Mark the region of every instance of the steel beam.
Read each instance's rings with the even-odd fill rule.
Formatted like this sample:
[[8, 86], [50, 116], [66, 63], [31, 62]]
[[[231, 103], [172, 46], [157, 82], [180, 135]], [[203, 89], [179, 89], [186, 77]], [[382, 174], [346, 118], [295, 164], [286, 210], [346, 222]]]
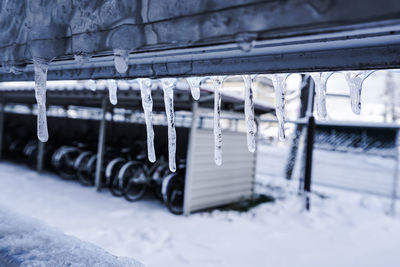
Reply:
[[108, 99], [105, 97], [103, 100], [102, 104], [102, 108], [103, 114], [102, 119], [100, 123], [99, 134], [98, 144], [97, 155], [96, 169], [95, 176], [95, 186], [97, 191], [101, 190], [102, 183], [101, 185], [102, 179], [103, 162], [104, 156], [105, 147], [106, 131], [106, 121], [107, 103]]
[[[290, 0], [286, 1], [270, 0], [213, 0], [209, 1], [151, 0], [135, 1], [129, 0], [110, 3], [101, 1], [79, 6], [79, 1], [70, 5], [60, 4], [55, 0], [40, 3], [33, 9], [27, 8], [26, 2], [20, 1], [11, 8], [4, 8], [2, 19], [14, 23], [0, 23], [0, 61], [4, 62], [0, 71], [0, 81], [33, 80], [32, 56], [55, 58], [50, 65], [48, 76], [49, 80], [101, 78], [171, 77], [178, 76], [283, 72], [304, 72], [330, 70], [399, 68], [400, 64], [399, 50], [400, 46], [400, 6], [397, 0], [367, 1], [363, 0]], [[130, 51], [128, 73], [118, 74], [114, 67], [113, 49], [125, 49]], [[93, 56], [88, 63], [80, 64], [73, 59], [78, 53]], [[55, 17], [33, 25], [25, 17], [40, 19], [43, 14]], [[76, 23], [88, 19], [78, 17], [88, 12], [93, 16], [92, 23], [83, 25]], [[18, 75], [7, 73], [11, 70], [23, 72]], [[242, 51], [245, 45], [250, 49]], [[90, 24], [91, 28], [85, 29]]]

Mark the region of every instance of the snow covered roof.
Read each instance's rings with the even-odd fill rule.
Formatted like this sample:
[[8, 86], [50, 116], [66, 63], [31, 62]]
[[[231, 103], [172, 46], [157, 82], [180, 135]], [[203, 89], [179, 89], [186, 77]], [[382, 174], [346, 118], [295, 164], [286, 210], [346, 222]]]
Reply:
[[[400, 8], [397, 0], [372, 1], [358, 0], [321, 1], [317, 0], [266, 1], [252, 0], [214, 0], [210, 1], [152, 0], [141, 1], [125, 0], [75, 0], [21, 1], [1, 0], [0, 5], [0, 80], [33, 80], [32, 57], [53, 59], [49, 70], [49, 79], [79, 79], [121, 77], [151, 77], [251, 73], [346, 69], [387, 68], [399, 66], [399, 60], [396, 54], [400, 45], [398, 15]], [[126, 73], [120, 74], [114, 69], [114, 54], [121, 56], [127, 54], [129, 67]]]

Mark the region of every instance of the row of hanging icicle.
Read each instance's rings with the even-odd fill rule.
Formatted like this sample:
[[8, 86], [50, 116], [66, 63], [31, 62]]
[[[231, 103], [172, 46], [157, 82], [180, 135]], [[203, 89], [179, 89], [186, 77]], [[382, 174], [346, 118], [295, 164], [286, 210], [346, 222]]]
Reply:
[[[222, 165], [222, 133], [220, 121], [221, 107], [221, 88], [227, 76], [213, 76], [202, 78], [196, 77], [186, 78], [191, 90], [191, 94], [196, 101], [200, 98], [200, 86], [208, 80], [212, 81], [214, 92], [214, 141], [215, 145], [214, 156], [215, 164]], [[38, 106], [37, 130], [37, 134], [40, 141], [45, 142], [49, 139], [47, 126], [46, 109], [46, 88], [47, 72], [50, 61], [39, 58], [33, 58], [35, 77], [35, 94]], [[165, 109], [168, 122], [168, 137], [169, 167], [173, 173], [176, 169], [175, 155], [176, 151], [176, 137], [174, 113], [173, 93], [177, 80], [172, 78], [161, 79], [161, 83], [164, 94]], [[254, 109], [253, 84], [255, 80], [259, 75], [242, 75], [244, 83], [244, 108], [247, 136], [247, 144], [250, 152], [254, 152], [256, 147], [255, 134], [256, 130], [254, 118]], [[145, 78], [137, 79], [140, 86], [143, 110], [144, 110], [147, 135], [147, 140], [148, 158], [151, 163], [156, 161], [154, 146], [154, 134], [152, 122], [152, 114], [153, 102], [151, 94], [152, 80]], [[291, 74], [270, 74], [266, 76], [272, 80], [275, 91], [275, 107], [278, 124], [279, 139], [284, 141], [285, 137], [284, 123], [285, 117], [284, 113], [286, 78]], [[373, 71], [350, 71], [344, 73], [346, 79], [350, 89], [350, 95], [352, 111], [360, 115], [362, 83]], [[327, 81], [334, 72], [310, 73], [314, 81], [316, 93], [317, 112], [320, 119], [325, 119], [327, 115], [325, 98]], [[116, 70], [121, 73], [125, 73], [128, 68], [128, 53], [124, 53], [116, 49], [114, 56], [114, 61]], [[115, 80], [107, 80], [107, 85], [109, 92], [110, 101], [113, 105], [117, 105], [117, 85]], [[89, 86], [93, 90], [97, 89], [94, 81], [90, 81]]]

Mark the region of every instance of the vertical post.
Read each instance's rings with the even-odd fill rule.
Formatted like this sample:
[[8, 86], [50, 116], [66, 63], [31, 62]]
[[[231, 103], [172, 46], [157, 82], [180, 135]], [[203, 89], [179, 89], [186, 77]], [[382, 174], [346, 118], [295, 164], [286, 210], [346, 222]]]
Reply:
[[43, 163], [45, 148], [45, 143], [38, 140], [38, 149], [37, 156], [36, 169], [38, 172], [42, 172], [43, 170]]
[[4, 99], [1, 95], [0, 97], [0, 105], [1, 103], [0, 112], [0, 159], [2, 159], [3, 140], [4, 122], [4, 117], [5, 107], [4, 109], [5, 103]]
[[100, 191], [101, 187], [103, 163], [105, 145], [106, 133], [106, 121], [107, 103], [107, 99], [108, 98], [104, 97], [102, 103], [102, 113], [103, 111], [102, 118], [100, 123], [99, 134], [98, 144], [97, 155], [96, 169], [95, 178], [95, 186], [97, 191]]
[[305, 202], [305, 206], [306, 210], [310, 210], [310, 197], [311, 187], [312, 165], [313, 149], [315, 130], [315, 120], [312, 114], [308, 119], [307, 132], [306, 153], [305, 165], [304, 174], [304, 184]]
[[190, 215], [190, 199], [192, 175], [192, 170], [193, 158], [192, 160], [193, 154], [193, 148], [195, 140], [195, 137], [198, 125], [199, 118], [198, 113], [198, 102], [194, 100], [192, 107], [192, 118], [191, 127], [189, 135], [188, 145], [187, 152], [187, 158], [186, 163], [187, 161], [185, 177], [184, 200], [184, 207], [183, 205], [184, 215], [186, 216]]
[[305, 158], [304, 161], [303, 188], [304, 194], [305, 208], [308, 212], [310, 209], [310, 200], [311, 186], [312, 166], [313, 150], [315, 130], [315, 120], [313, 116], [314, 100], [314, 92], [315, 88], [314, 81], [310, 79], [309, 89], [306, 114], [307, 120], [307, 129], [306, 142], [304, 154]]
[[396, 129], [395, 149], [395, 166], [393, 176], [392, 193], [391, 210], [391, 214], [394, 216], [396, 212], [397, 191], [398, 183], [398, 179], [399, 151], [399, 129]]

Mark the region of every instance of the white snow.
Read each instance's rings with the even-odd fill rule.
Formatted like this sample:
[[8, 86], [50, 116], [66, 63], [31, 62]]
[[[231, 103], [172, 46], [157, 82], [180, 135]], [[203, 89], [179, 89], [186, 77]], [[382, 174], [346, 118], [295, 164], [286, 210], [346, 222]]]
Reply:
[[[52, 174], [38, 174], [22, 166], [8, 163], [0, 163], [0, 200], [6, 207], [24, 215], [34, 217], [68, 234], [96, 245], [115, 255], [136, 258], [148, 266], [224, 266], [228, 267], [257, 266], [349, 266], [377, 266], [394, 267], [399, 265], [398, 249], [400, 245], [400, 219], [385, 215], [388, 200], [370, 196], [316, 188], [317, 192], [325, 194], [325, 199], [312, 194], [312, 209], [309, 214], [302, 210], [301, 200], [296, 195], [296, 183], [287, 185], [283, 179], [260, 174], [257, 178], [257, 190], [275, 195], [279, 199], [274, 203], [265, 203], [245, 213], [230, 211], [218, 211], [198, 213], [188, 217], [171, 215], [158, 201], [148, 197], [136, 203], [130, 203], [121, 198], [115, 198], [105, 191], [98, 193], [92, 188], [81, 187], [77, 182], [63, 180]], [[282, 161], [282, 157], [266, 157], [264, 152], [261, 157], [258, 166], [265, 169], [276, 168], [276, 162]], [[369, 165], [368, 173], [373, 166], [367, 163], [360, 164], [367, 159], [361, 157], [347, 163], [360, 166], [360, 170]], [[381, 165], [378, 160], [375, 167], [386, 166], [383, 159]], [[329, 155], [323, 154], [315, 157], [323, 157], [326, 162]], [[334, 164], [328, 171], [336, 169]], [[260, 152], [266, 151], [261, 147]]]
[[22, 217], [0, 206], [0, 266], [7, 266], [117, 266], [144, 266], [133, 259], [123, 258], [118, 258], [95, 246], [86, 242], [81, 241], [75, 237], [67, 236], [58, 230], [45, 225], [34, 219]]

